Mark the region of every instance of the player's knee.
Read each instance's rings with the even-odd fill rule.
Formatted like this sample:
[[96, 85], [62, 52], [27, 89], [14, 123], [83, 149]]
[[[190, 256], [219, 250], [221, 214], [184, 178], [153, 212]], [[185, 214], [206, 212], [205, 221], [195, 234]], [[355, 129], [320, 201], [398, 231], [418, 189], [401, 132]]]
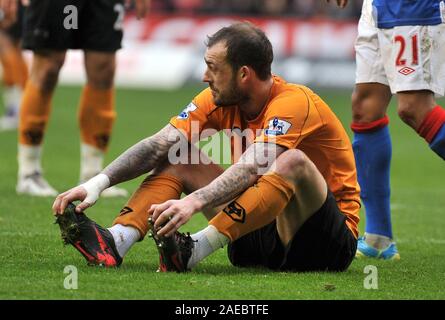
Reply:
[[385, 116], [387, 106], [391, 97], [389, 89], [384, 86], [379, 86], [367, 84], [357, 85], [351, 96], [352, 108], [352, 121], [355, 123], [368, 123], [373, 122], [382, 118]]
[[352, 118], [353, 122], [359, 123], [363, 122], [364, 116], [365, 115], [363, 106], [366, 96], [359, 91], [355, 90], [352, 94], [351, 98], [352, 110]]
[[53, 91], [57, 83], [60, 70], [64, 63], [64, 56], [55, 55], [57, 56], [52, 57], [48, 59], [43, 63], [39, 63], [39, 64], [34, 70], [34, 78], [37, 83], [44, 92], [49, 92]]
[[177, 177], [181, 182], [185, 184], [190, 180], [197, 177], [192, 177], [194, 176], [190, 174], [190, 168], [185, 164], [177, 163], [179, 164], [171, 164], [168, 160], [163, 162], [155, 168], [153, 169], [152, 174], [153, 175], [165, 175]]
[[98, 89], [110, 89], [113, 85], [114, 81], [115, 69], [115, 63], [114, 59], [98, 59], [94, 65], [88, 67], [90, 70], [87, 71], [88, 82], [90, 85]]
[[178, 173], [177, 170], [176, 165], [173, 165], [171, 164], [167, 161], [162, 161], [158, 166], [153, 169], [152, 174], [153, 175], [167, 174], [171, 175], [175, 175]]
[[435, 106], [435, 102], [433, 93], [429, 91], [423, 90], [425, 91], [418, 91], [404, 92], [398, 93], [398, 106], [397, 111], [400, 118], [404, 122], [416, 130], [420, 126], [426, 114]]
[[399, 103], [397, 111], [398, 115], [402, 121], [414, 128], [418, 127], [417, 126], [416, 123], [416, 112], [415, 107], [416, 107], [413, 103], [408, 101], [408, 102]]
[[309, 173], [309, 169], [310, 159], [301, 150], [295, 149], [290, 149], [285, 152], [278, 157], [276, 164], [275, 172], [280, 175], [285, 177], [290, 180], [299, 181], [297, 180], [304, 179]]

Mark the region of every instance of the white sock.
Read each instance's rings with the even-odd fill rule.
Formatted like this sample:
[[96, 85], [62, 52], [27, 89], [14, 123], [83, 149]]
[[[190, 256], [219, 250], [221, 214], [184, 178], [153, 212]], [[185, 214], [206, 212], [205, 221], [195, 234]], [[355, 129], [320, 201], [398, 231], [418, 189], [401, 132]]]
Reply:
[[17, 157], [19, 170], [18, 171], [19, 177], [23, 177], [32, 174], [36, 172], [42, 172], [41, 161], [42, 146], [31, 146], [19, 144], [18, 147], [18, 155]]
[[18, 86], [13, 85], [15, 86], [4, 87], [3, 90], [3, 96], [4, 104], [5, 108], [9, 114], [13, 115], [18, 117], [19, 109], [21, 101], [22, 93], [22, 89]]
[[93, 146], [87, 144], [81, 143], [81, 148], [80, 171], [80, 182], [82, 183], [88, 180], [102, 171], [103, 165], [104, 155], [103, 151]]
[[115, 242], [116, 248], [121, 258], [123, 258], [131, 247], [135, 243], [141, 238], [139, 232], [136, 228], [129, 226], [124, 226], [120, 224], [117, 224], [107, 229], [111, 232]]
[[379, 250], [385, 249], [386, 248], [391, 245], [392, 241], [393, 242], [391, 238], [382, 235], [367, 233], [365, 233], [365, 242], [369, 245]]
[[217, 250], [222, 248], [230, 242], [230, 239], [223, 234], [218, 231], [214, 226], [210, 225], [204, 229], [192, 235], [191, 234], [191, 238], [196, 241], [193, 248], [192, 253], [187, 265], [187, 269], [191, 269], [197, 265], [200, 261]]

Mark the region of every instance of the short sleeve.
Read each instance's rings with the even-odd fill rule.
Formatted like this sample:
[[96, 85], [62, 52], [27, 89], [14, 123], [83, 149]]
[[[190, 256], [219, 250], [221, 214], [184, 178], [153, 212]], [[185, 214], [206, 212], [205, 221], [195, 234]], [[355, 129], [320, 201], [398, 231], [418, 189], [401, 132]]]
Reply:
[[315, 132], [324, 125], [317, 109], [308, 95], [302, 91], [301, 94], [295, 94], [277, 98], [269, 105], [264, 118], [264, 124], [262, 132], [255, 140], [255, 142], [262, 142], [273, 143], [291, 149], [296, 148], [301, 142], [304, 139]]
[[218, 126], [218, 122], [211, 118], [211, 114], [215, 112], [216, 107], [213, 102], [213, 98], [209, 89], [205, 89], [193, 99], [190, 103], [179, 115], [175, 116], [170, 119], [170, 124], [182, 132], [186, 136], [189, 141], [197, 141], [201, 133], [205, 129], [212, 129], [219, 130]]

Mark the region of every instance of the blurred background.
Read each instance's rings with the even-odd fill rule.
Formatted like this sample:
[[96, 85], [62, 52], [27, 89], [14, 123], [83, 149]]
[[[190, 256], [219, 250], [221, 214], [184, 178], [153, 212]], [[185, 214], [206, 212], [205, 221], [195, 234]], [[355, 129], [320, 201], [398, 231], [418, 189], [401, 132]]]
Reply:
[[[250, 21], [261, 27], [267, 34], [273, 44], [275, 56], [273, 72], [290, 81], [323, 88], [351, 88], [354, 83], [354, 52], [353, 48], [362, 0], [351, 1], [345, 9], [339, 9], [334, 2], [328, 3], [322, 0], [152, 0], [150, 14], [142, 20], [137, 20], [131, 9], [127, 12], [124, 23], [124, 35], [123, 48], [118, 54], [117, 86], [130, 87], [164, 89], [175, 89], [194, 82], [200, 82], [205, 66], [203, 59], [206, 36], [235, 21]], [[82, 53], [78, 51], [70, 51], [67, 61], [61, 75], [61, 83], [80, 84], [84, 81]]]
[[230, 0], [152, 0], [152, 12], [200, 14], [209, 14], [213, 15], [232, 14], [268, 16], [310, 18], [317, 16], [319, 17], [340, 18], [358, 18], [361, 10], [362, 0], [351, 2], [346, 9], [338, 10], [335, 6], [327, 5], [324, 1], [316, 0], [243, 0], [245, 1]]

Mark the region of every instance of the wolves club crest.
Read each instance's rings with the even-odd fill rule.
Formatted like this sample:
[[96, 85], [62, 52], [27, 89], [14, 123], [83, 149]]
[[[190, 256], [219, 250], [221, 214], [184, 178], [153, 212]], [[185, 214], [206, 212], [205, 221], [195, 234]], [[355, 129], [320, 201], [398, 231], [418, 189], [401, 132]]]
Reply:
[[245, 219], [246, 213], [245, 209], [238, 203], [235, 201], [233, 201], [224, 208], [223, 211], [225, 213], [233, 220], [237, 222], [244, 223]]
[[133, 212], [133, 209], [129, 207], [125, 206], [120, 212], [120, 216], [122, 216], [131, 212]]

